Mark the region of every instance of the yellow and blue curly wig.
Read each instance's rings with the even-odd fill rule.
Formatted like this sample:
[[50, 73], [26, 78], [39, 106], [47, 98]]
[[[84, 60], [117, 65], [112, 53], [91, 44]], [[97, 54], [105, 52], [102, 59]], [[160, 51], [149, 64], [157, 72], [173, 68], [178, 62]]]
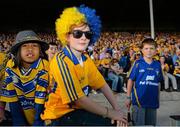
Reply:
[[66, 45], [67, 43], [66, 36], [68, 35], [66, 34], [70, 32], [72, 26], [77, 25], [81, 25], [79, 24], [86, 23], [90, 28], [90, 29], [93, 33], [93, 35], [91, 39], [90, 40], [90, 44], [95, 43], [100, 36], [101, 30], [101, 22], [100, 17], [96, 15], [96, 11], [95, 10], [88, 7], [86, 7], [83, 5], [79, 6], [81, 7], [74, 7], [66, 8], [60, 16], [61, 17], [57, 19], [55, 24], [56, 28], [56, 31], [58, 39], [60, 40], [63, 45]]

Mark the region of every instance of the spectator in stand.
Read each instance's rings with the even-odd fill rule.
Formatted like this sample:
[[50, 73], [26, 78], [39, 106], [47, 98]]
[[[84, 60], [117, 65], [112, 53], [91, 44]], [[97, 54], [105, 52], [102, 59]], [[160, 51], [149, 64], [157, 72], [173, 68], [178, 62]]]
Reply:
[[[179, 92], [180, 90], [180, 51], [176, 51], [178, 52], [177, 57], [178, 55], [178, 58], [175, 63], [175, 67], [174, 74], [177, 80], [178, 88]], [[178, 50], [180, 50], [179, 48]]]
[[165, 58], [165, 63], [167, 63], [169, 67], [169, 71], [167, 71], [171, 74], [173, 74], [174, 70], [174, 66], [173, 62], [172, 57], [168, 48], [165, 48], [163, 52], [163, 54]]
[[53, 57], [58, 51], [58, 45], [56, 43], [52, 42], [49, 43], [49, 48], [46, 52], [48, 55], [48, 60], [50, 61]]
[[175, 52], [176, 52], [173, 57], [173, 65], [175, 66], [177, 60], [179, 59], [178, 56], [180, 53], [180, 48], [177, 48]]
[[91, 58], [92, 58], [93, 61], [98, 69], [102, 68], [100, 67], [101, 65], [101, 60], [99, 59], [99, 55], [97, 51], [94, 50]]
[[102, 48], [100, 52], [100, 57], [99, 55], [100, 59], [104, 59], [106, 57], [106, 53], [107, 49], [106, 46]]
[[124, 85], [124, 81], [122, 76], [119, 75], [123, 73], [123, 68], [119, 66], [118, 61], [119, 63], [119, 59], [118, 55], [117, 57], [118, 53], [114, 53], [113, 57], [109, 65], [110, 69], [109, 67], [108, 74], [108, 79], [112, 80], [112, 89], [114, 93], [118, 93], [122, 92], [122, 88]]
[[164, 86], [165, 90], [165, 91], [170, 92], [169, 80], [169, 78], [171, 82], [173, 87], [173, 91], [177, 91], [177, 82], [175, 76], [171, 75], [173, 74], [168, 73], [169, 69], [169, 67], [167, 63], [165, 63], [165, 57], [164, 56], [160, 56], [160, 59], [161, 67], [163, 71], [164, 80], [165, 88]]

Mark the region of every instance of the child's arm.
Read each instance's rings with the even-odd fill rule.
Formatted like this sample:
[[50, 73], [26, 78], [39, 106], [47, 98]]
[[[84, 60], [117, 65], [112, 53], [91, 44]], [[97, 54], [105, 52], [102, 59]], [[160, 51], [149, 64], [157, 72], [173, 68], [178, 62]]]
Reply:
[[108, 118], [112, 120], [118, 121], [124, 123], [124, 125], [127, 125], [127, 122], [124, 116], [120, 110], [117, 111], [117, 110], [112, 109], [102, 106], [99, 104], [95, 102], [86, 96], [84, 96], [75, 101], [76, 104], [87, 111], [103, 116], [104, 118]]
[[127, 92], [126, 97], [127, 97], [125, 102], [126, 106], [128, 109], [129, 111], [131, 104], [131, 93], [134, 82], [133, 80], [129, 79], [127, 85]]

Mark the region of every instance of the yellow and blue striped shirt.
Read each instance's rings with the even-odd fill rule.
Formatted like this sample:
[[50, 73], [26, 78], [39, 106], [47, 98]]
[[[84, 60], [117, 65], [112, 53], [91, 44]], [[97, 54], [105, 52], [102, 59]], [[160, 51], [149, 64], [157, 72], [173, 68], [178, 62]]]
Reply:
[[48, 61], [45, 60], [40, 58], [32, 64], [28, 72], [26, 73], [22, 73], [18, 67], [14, 68], [13, 69], [14, 64], [13, 60], [9, 60], [6, 66], [5, 77], [5, 84], [2, 88], [2, 92], [0, 97], [0, 101], [7, 102], [15, 102], [19, 101], [21, 105], [24, 112], [26, 119], [31, 126], [34, 120], [35, 113], [34, 106], [35, 102], [37, 104], [44, 104], [47, 91], [49, 74], [48, 76], [49, 65]]

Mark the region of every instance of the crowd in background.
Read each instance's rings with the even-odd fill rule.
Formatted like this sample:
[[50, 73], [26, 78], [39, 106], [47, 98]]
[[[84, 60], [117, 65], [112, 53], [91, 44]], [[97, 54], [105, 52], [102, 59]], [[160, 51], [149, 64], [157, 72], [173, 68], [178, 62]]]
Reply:
[[[126, 87], [127, 75], [134, 61], [138, 59], [142, 56], [140, 47], [141, 41], [145, 38], [149, 38], [151, 33], [143, 32], [130, 33], [128, 32], [103, 32], [98, 42], [93, 45], [89, 45], [87, 52], [91, 57], [94, 61], [96, 65], [105, 78], [107, 82], [111, 85], [112, 90], [115, 92], [126, 92]], [[170, 91], [179, 91], [180, 87], [180, 35], [177, 33], [158, 33], [155, 35], [155, 39], [158, 45], [156, 54], [154, 55], [154, 59], [159, 60], [161, 63], [164, 76], [164, 81], [161, 85], [161, 90]], [[9, 34], [0, 33], [0, 52], [7, 52], [13, 44], [15, 40], [16, 33], [7, 33]], [[57, 39], [55, 34], [42, 33], [38, 33], [41, 39], [47, 42], [54, 42], [58, 44], [58, 49], [60, 50], [62, 46]]]

